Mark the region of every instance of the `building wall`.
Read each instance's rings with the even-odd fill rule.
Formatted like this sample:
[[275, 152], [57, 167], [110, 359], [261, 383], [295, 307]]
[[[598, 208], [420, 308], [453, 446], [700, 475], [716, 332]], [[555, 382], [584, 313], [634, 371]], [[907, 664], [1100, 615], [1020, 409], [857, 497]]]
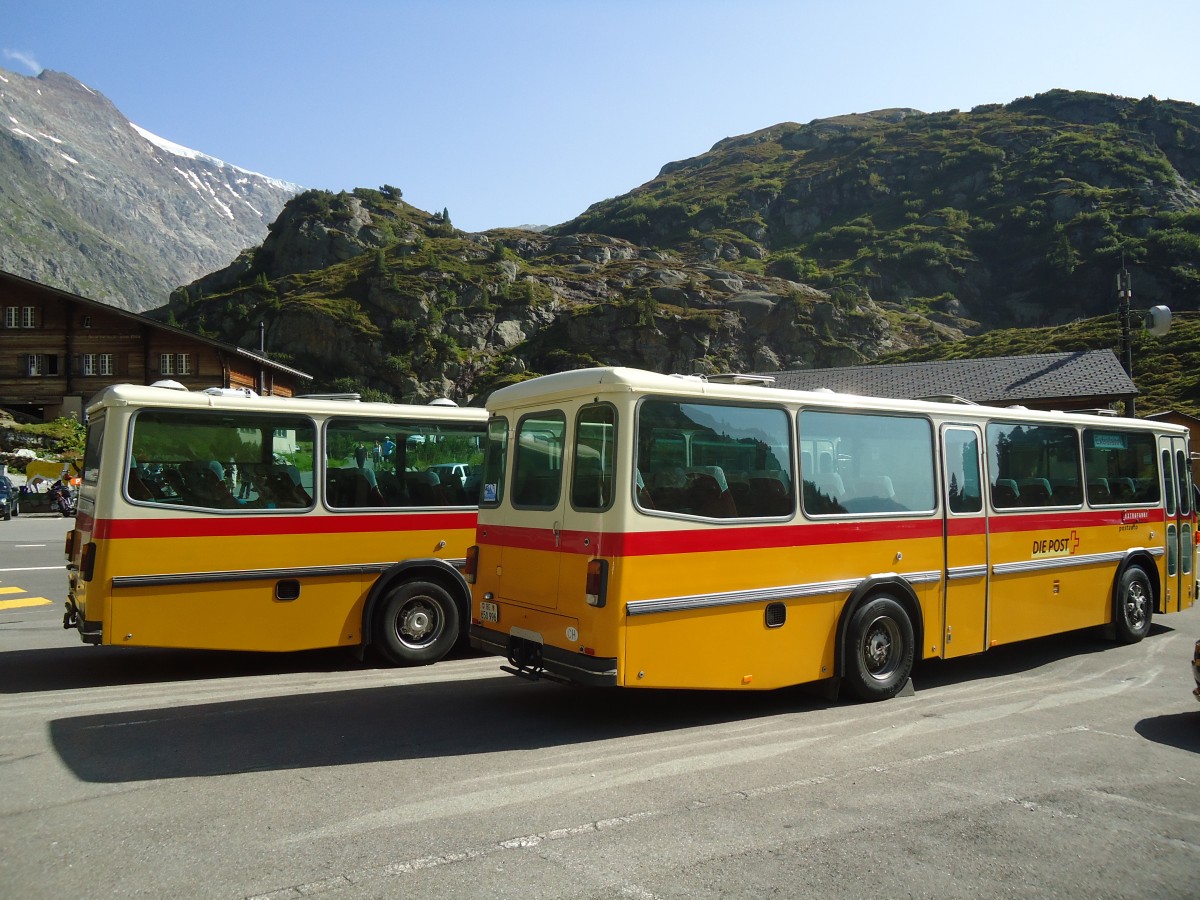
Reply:
[[89, 397], [108, 385], [123, 382], [148, 384], [168, 377], [193, 390], [211, 387], [249, 387], [261, 393], [295, 394], [294, 380], [230, 349], [135, 316], [20, 281], [0, 278], [0, 405], [32, 412], [39, 411], [47, 421], [62, 415], [80, 415]]

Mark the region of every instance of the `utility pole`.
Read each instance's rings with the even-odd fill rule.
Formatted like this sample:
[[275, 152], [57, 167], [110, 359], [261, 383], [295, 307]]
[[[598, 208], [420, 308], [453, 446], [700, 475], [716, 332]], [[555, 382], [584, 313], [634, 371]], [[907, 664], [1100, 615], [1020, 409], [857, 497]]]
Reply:
[[[1132, 359], [1132, 346], [1130, 329], [1131, 301], [1132, 296], [1130, 275], [1122, 262], [1122, 269], [1117, 277], [1118, 319], [1121, 331], [1120, 340], [1120, 359], [1123, 367], [1132, 381], [1133, 376]], [[1125, 415], [1131, 418], [1136, 417], [1134, 397], [1130, 396], [1125, 402]]]

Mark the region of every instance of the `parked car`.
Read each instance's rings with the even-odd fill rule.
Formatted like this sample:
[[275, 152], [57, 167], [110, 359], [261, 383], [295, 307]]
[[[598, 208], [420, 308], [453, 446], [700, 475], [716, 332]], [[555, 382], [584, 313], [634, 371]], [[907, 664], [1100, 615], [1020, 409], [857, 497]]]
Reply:
[[442, 483], [446, 483], [452, 479], [457, 479], [460, 486], [465, 485], [467, 479], [470, 474], [470, 465], [466, 463], [445, 463], [434, 465], [429, 467], [428, 471], [437, 475]]
[[0, 476], [0, 518], [7, 521], [20, 513], [20, 495], [13, 483], [7, 476]]

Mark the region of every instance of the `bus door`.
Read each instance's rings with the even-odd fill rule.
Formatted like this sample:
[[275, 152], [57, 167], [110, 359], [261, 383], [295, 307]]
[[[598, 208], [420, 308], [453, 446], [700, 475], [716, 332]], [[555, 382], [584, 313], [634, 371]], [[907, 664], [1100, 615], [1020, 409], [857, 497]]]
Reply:
[[986, 648], [988, 631], [988, 550], [987, 517], [983, 501], [981, 456], [982, 436], [977, 426], [947, 425], [942, 428], [944, 534], [945, 538], [945, 587], [944, 630], [942, 654], [947, 658], [982, 652]]
[[1160, 458], [1163, 484], [1164, 509], [1165, 577], [1157, 612], [1180, 611], [1192, 605], [1194, 580], [1192, 569], [1195, 554], [1192, 520], [1192, 491], [1186, 442], [1184, 438], [1164, 436], [1159, 439]]
[[519, 604], [555, 609], [558, 603], [559, 570], [567, 504], [564, 470], [565, 416], [561, 410], [543, 410], [520, 415], [516, 426], [511, 479], [501, 568], [497, 578], [498, 596]]

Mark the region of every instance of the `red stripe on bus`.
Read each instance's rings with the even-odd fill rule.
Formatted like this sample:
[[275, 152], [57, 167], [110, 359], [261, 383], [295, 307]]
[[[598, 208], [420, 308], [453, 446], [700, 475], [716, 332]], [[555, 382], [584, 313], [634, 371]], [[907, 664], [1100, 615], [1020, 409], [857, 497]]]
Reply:
[[[1119, 525], [1126, 522], [1126, 509], [1091, 511], [1075, 511], [1056, 513], [997, 514], [989, 517], [989, 528], [992, 533], [1003, 533], [1026, 532], [1085, 527], [1095, 527]], [[1139, 510], [1138, 522], [1145, 524], [1162, 523], [1164, 511], [1160, 508]], [[1141, 517], [1142, 512], [1149, 515], [1145, 518]]]
[[96, 521], [91, 537], [96, 540], [158, 538], [247, 537], [319, 534], [340, 534], [389, 531], [402, 532], [452, 530], [474, 530], [477, 516], [474, 512], [454, 513], [419, 513], [364, 515], [293, 515], [248, 517], [244, 516], [164, 519], [103, 519]]
[[911, 520], [772, 526], [756, 526], [646, 532], [618, 532], [560, 531], [556, 536], [553, 530], [489, 525], [479, 528], [478, 540], [481, 544], [532, 550], [569, 552], [613, 557], [759, 549], [776, 549], [788, 547], [856, 543], [879, 540], [898, 540], [942, 537], [942, 519]]

